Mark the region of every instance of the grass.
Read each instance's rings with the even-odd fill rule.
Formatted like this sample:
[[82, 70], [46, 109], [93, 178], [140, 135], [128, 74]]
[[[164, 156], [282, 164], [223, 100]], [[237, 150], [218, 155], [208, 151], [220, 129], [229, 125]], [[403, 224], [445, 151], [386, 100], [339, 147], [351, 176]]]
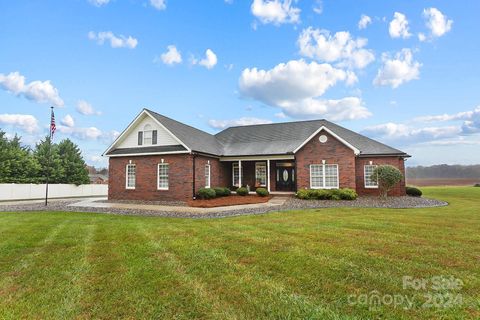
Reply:
[[[201, 220], [127, 216], [84, 213], [0, 213], [0, 318], [11, 319], [25, 318], [130, 319], [152, 318], [201, 319], [369, 319], [373, 318], [404, 319], [479, 319], [480, 313], [480, 188], [466, 187], [436, 188], [423, 188], [426, 195], [451, 202], [449, 207], [421, 209], [358, 209], [354, 208], [309, 210], [219, 219]], [[402, 288], [402, 276], [429, 279], [434, 276], [452, 276], [464, 282], [459, 291], [441, 291], [461, 294], [464, 301], [449, 308], [423, 306], [426, 292]], [[415, 299], [412, 308], [395, 307], [391, 304], [370, 305], [349, 303], [349, 295], [369, 294], [373, 293], [381, 296], [398, 294]]]

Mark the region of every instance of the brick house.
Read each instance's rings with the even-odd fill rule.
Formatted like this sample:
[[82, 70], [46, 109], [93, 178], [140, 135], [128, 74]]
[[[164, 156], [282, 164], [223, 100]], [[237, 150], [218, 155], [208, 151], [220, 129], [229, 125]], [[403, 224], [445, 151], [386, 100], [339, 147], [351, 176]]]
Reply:
[[[201, 187], [227, 186], [233, 190], [240, 186], [249, 186], [252, 191], [261, 186], [272, 192], [292, 193], [301, 188], [353, 188], [360, 195], [378, 195], [378, 183], [369, 177], [376, 165], [390, 164], [405, 172], [404, 161], [410, 155], [325, 120], [318, 120], [232, 127], [212, 135], [144, 108], [140, 113], [103, 154], [109, 158], [109, 199], [150, 200], [185, 200], [193, 198]], [[405, 178], [391, 191], [391, 195], [405, 195]]]

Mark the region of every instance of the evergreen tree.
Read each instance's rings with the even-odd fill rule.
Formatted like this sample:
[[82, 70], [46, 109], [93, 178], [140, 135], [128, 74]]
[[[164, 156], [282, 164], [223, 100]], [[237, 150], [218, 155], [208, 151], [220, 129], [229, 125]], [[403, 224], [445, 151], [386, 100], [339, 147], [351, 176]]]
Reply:
[[5, 136], [5, 132], [0, 130], [0, 183], [38, 183], [37, 177], [38, 175], [39, 166], [32, 154], [29, 148], [21, 147], [20, 137], [16, 136], [9, 141]]
[[41, 183], [45, 183], [48, 175], [49, 175], [49, 183], [63, 183], [64, 177], [64, 171], [60, 157], [58, 151], [58, 147], [55, 143], [50, 146], [50, 139], [48, 136], [43, 140], [37, 144], [34, 152], [34, 157], [40, 166], [38, 178]]
[[61, 183], [74, 184], [78, 185], [90, 183], [87, 167], [85, 162], [81, 155], [81, 151], [79, 150], [78, 146], [68, 139], [65, 139], [60, 142], [57, 147], [58, 154], [60, 158], [61, 167], [62, 167], [64, 176]]

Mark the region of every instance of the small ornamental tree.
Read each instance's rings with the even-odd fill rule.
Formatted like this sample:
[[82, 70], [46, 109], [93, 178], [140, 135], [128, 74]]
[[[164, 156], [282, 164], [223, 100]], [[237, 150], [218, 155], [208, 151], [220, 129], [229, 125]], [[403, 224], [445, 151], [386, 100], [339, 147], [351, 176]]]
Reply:
[[394, 186], [402, 180], [403, 176], [402, 172], [397, 168], [393, 166], [389, 165], [380, 165], [375, 168], [370, 178], [373, 180], [378, 180], [380, 195], [385, 198], [387, 198], [388, 192], [393, 189]]

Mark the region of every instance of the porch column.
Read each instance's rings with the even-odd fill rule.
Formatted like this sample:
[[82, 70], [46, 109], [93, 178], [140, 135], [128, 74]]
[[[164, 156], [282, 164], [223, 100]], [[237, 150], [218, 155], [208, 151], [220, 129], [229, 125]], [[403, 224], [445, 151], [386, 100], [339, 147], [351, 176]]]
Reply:
[[241, 160], [238, 161], [239, 173], [239, 188], [242, 187], [242, 169]]
[[271, 192], [270, 179], [270, 159], [267, 159], [267, 182], [268, 192]]

